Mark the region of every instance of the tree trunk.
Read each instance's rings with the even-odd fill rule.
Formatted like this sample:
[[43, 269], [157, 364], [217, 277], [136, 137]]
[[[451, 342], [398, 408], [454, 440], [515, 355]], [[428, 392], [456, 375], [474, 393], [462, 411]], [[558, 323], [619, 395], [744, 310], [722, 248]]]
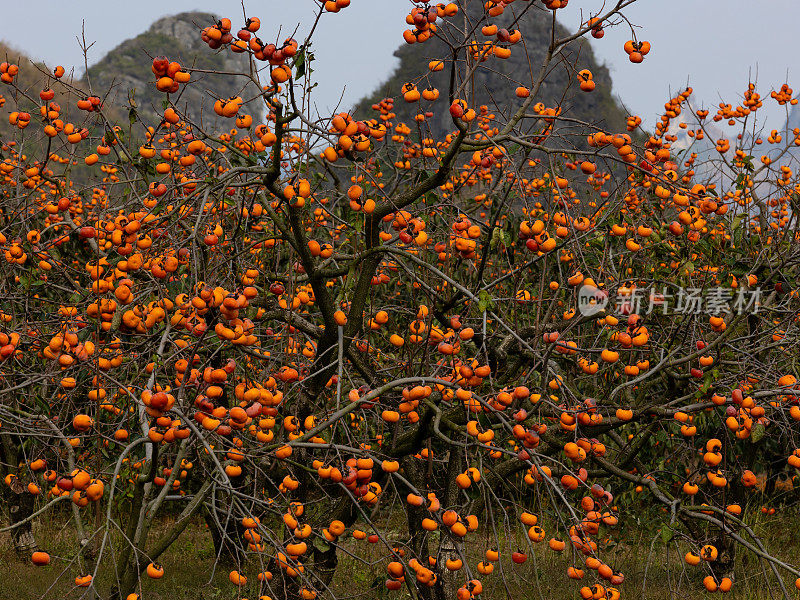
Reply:
[[[9, 509], [9, 519], [12, 526], [25, 520], [33, 514], [35, 506], [35, 497], [27, 491], [26, 487], [17, 477], [13, 477], [10, 486], [3, 486], [2, 496]], [[16, 552], [21, 556], [29, 555], [38, 548], [32, 529], [32, 522], [29, 521], [11, 530], [12, 543]], [[7, 473], [14, 473], [19, 462], [18, 456], [14, 440], [11, 435], [5, 433], [0, 436], [0, 473], [4, 478]], [[3, 464], [8, 466], [3, 468]]]
[[[428, 514], [424, 508], [405, 503], [408, 531], [410, 537], [409, 544], [414, 554], [422, 560], [429, 555], [429, 550], [426, 531], [421, 528], [421, 521]], [[424, 479], [421, 468], [413, 457], [404, 457], [402, 462], [404, 471], [409, 482], [422, 492], [425, 490]], [[433, 600], [432, 588], [417, 583], [417, 581], [406, 576], [406, 583], [409, 588], [417, 593], [424, 600]]]
[[[463, 544], [460, 540], [456, 540], [448, 531], [442, 530], [438, 552], [437, 562], [439, 569], [439, 578], [436, 586], [435, 593], [437, 600], [456, 600], [460, 579], [463, 579], [463, 571], [450, 571], [445, 566], [447, 561], [459, 559], [463, 552]], [[461, 472], [462, 458], [456, 449], [450, 451], [449, 461], [444, 484], [444, 492], [442, 500], [443, 508], [456, 507], [460, 489], [456, 483], [456, 478]]]
[[[208, 527], [214, 545], [215, 555], [220, 562], [231, 565], [238, 565], [244, 560], [245, 556], [240, 543], [236, 543], [242, 539], [244, 529], [239, 521], [213, 508], [206, 506], [203, 511], [204, 519]], [[215, 510], [216, 514], [211, 513]]]
[[717, 560], [710, 563], [714, 575], [718, 584], [723, 578], [727, 577], [734, 581], [734, 572], [736, 549], [736, 544], [732, 538], [721, 531], [714, 543], [718, 551], [718, 555]]
[[[35, 505], [33, 495], [27, 492], [26, 488], [18, 479], [14, 479], [11, 486], [6, 493], [8, 502], [11, 525], [22, 522], [33, 514]], [[32, 530], [32, 522], [29, 521], [11, 530], [11, 536], [15, 551], [21, 556], [29, 557], [37, 548], [37, 543]]]

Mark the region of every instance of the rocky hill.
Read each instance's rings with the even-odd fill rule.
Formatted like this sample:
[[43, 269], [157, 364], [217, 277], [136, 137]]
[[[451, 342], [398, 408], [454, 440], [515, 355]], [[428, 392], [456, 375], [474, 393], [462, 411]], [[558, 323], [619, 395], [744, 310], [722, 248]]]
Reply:
[[[247, 56], [224, 49], [214, 51], [201, 41], [200, 29], [217, 21], [217, 16], [206, 12], [185, 12], [157, 20], [143, 33], [120, 44], [89, 69], [82, 79], [72, 83], [85, 90], [111, 90], [104, 103], [125, 121], [131, 101], [145, 124], [157, 124], [163, 109], [164, 94], [156, 90], [150, 60], [159, 54], [194, 68], [235, 73], [248, 69]], [[588, 43], [581, 40], [571, 43], [548, 74], [537, 99], [549, 106], [561, 105], [565, 116], [600, 124], [613, 131], [624, 130], [626, 115], [612, 97], [612, 82], [606, 67], [598, 64]], [[518, 82], [530, 85], [530, 75], [542, 61], [549, 43], [551, 12], [534, 5], [516, 25], [524, 35], [524, 44], [517, 44], [508, 60], [489, 58], [488, 69], [481, 69], [470, 85], [476, 96], [476, 104], [486, 104], [501, 115], [520, 103], [513, 93]], [[446, 94], [449, 72], [430, 73], [427, 68], [429, 58], [448, 56], [446, 45], [434, 38], [423, 44], [403, 45], [394, 53], [401, 61], [394, 73], [371, 94], [358, 103], [355, 112], [361, 119], [373, 116], [371, 105], [387, 95], [396, 97], [395, 110], [399, 120], [412, 121], [419, 105], [403, 103], [400, 90], [405, 82], [414, 81], [422, 88], [432, 84]], [[215, 99], [239, 94], [248, 83], [245, 77], [233, 75], [204, 75], [194, 72], [191, 85], [185, 86], [170, 99], [208, 130], [227, 130], [231, 125], [229, 120], [217, 117], [212, 109]], [[434, 116], [427, 121], [433, 134], [440, 138], [452, 129], [449, 115], [439, 100]], [[567, 67], [571, 63], [592, 70], [597, 87], [592, 93], [584, 93], [578, 89], [574, 67]], [[29, 87], [36, 95], [46, 79], [38, 69], [22, 56], [20, 66], [31, 65], [20, 70], [31, 80]], [[473, 1], [466, 13], [454, 18], [474, 21], [484, 3]], [[500, 27], [508, 26], [513, 17], [508, 9], [505, 14], [491, 20]], [[19, 54], [0, 46], [1, 50], [10, 57]], [[557, 35], [566, 35], [566, 30], [559, 25]], [[477, 32], [479, 41], [486, 39]]]
[[[90, 68], [84, 78], [86, 83], [91, 82], [93, 89], [112, 90], [107, 101], [127, 107], [132, 96], [144, 123], [151, 124], [163, 110], [163, 102], [166, 96], [155, 88], [150, 59], [161, 54], [186, 66], [201, 69], [236, 73], [248, 70], [248, 59], [246, 54], [234, 54], [227, 49], [211, 50], [200, 38], [200, 28], [217, 23], [217, 16], [203, 12], [186, 12], [156, 20], [146, 32], [123, 42]], [[193, 85], [182, 86], [181, 93], [173, 95], [172, 100], [194, 120], [210, 131], [228, 130], [230, 126], [230, 120], [219, 118], [213, 111], [213, 104], [218, 97], [228, 97], [240, 94], [248, 83], [246, 77], [231, 75], [203, 75], [196, 73], [192, 75]]]
[[[0, 42], [0, 61], [6, 61], [19, 66], [19, 72], [15, 79], [15, 84], [34, 98], [38, 98], [39, 91], [47, 86], [47, 66], [34, 62], [30, 58], [20, 51]], [[10, 125], [8, 118], [9, 106], [6, 101], [15, 97], [13, 89], [3, 83], [0, 87], [0, 104], [4, 107], [0, 121], [0, 137], [4, 142], [23, 137], [21, 131], [15, 126]], [[22, 95], [17, 95], [17, 100], [14, 104], [15, 108], [35, 114], [39, 104], [29, 101]]]
[[[540, 90], [538, 100], [549, 106], [562, 105], [562, 116], [599, 124], [611, 131], [624, 131], [627, 115], [611, 96], [612, 82], [607, 68], [597, 63], [589, 43], [584, 40], [578, 40], [568, 45], [561, 58], [553, 65]], [[531, 86], [531, 72], [535, 77], [549, 47], [552, 13], [538, 6], [532, 6], [515, 25], [523, 34], [524, 44], [520, 42], [514, 47], [510, 58], [503, 60], [491, 57], [470, 83], [476, 98], [475, 105], [485, 104], [499, 115], [520, 104], [514, 93], [517, 83]], [[357, 115], [362, 118], [374, 115], [370, 106], [388, 95], [395, 98], [394, 112], [399, 120], [411, 123], [419, 105], [403, 103], [401, 89], [406, 82], [416, 82], [420, 90], [430, 85], [437, 87], [444, 96], [449, 84], [449, 67], [437, 73], [428, 72], [427, 66], [430, 59], [447, 57], [451, 54], [445, 43], [433, 37], [427, 42], [400, 46], [394, 54], [401, 60], [395, 72], [370, 95], [359, 102], [355, 110]], [[440, 109], [427, 121], [436, 140], [453, 129], [449, 114], [440, 100], [435, 106]], [[483, 2], [470, 2], [468, 11], [455, 17], [453, 22], [471, 29], [483, 10]], [[579, 69], [588, 68], [593, 74], [596, 88], [591, 94], [580, 91], [577, 84], [576, 71], [570, 63]], [[515, 17], [509, 9], [502, 15], [490, 20], [499, 27], [510, 27]], [[559, 24], [556, 33], [559, 37], [567, 35], [567, 30]], [[476, 38], [479, 43], [493, 38], [482, 37], [479, 27]], [[420, 77], [427, 73], [427, 77], [420, 81]], [[570, 86], [565, 96], [563, 91]]]
[[[200, 29], [217, 21], [213, 14], [202, 12], [186, 12], [156, 20], [146, 32], [124, 42], [109, 52], [80, 78], [73, 79], [69, 73], [64, 76], [64, 81], [88, 94], [90, 89], [97, 93], [110, 92], [104, 98], [105, 111], [114, 123], [127, 123], [132, 100], [143, 123], [147, 125], [157, 125], [163, 113], [166, 96], [157, 90], [151, 67], [153, 57], [163, 55], [188, 67], [225, 72], [246, 72], [249, 67], [246, 55], [234, 54], [227, 49], [211, 50], [200, 38]], [[231, 126], [230, 120], [218, 117], [213, 111], [213, 104], [218, 97], [227, 98], [241, 93], [246, 86], [254, 86], [245, 77], [233, 75], [206, 75], [194, 73], [191, 85], [183, 86], [180, 93], [172, 95], [171, 100], [209, 131], [227, 131]], [[38, 98], [38, 92], [49, 85], [47, 74], [52, 67], [32, 61], [22, 52], [0, 43], [0, 60], [7, 60], [19, 65], [20, 70], [15, 83], [33, 98]], [[0, 121], [0, 137], [10, 140], [19, 135], [19, 130], [10, 126], [6, 118]], [[38, 104], [28, 102], [20, 95], [20, 108], [31, 112], [38, 111]], [[7, 86], [0, 86], [0, 95], [12, 94]], [[73, 106], [65, 106], [65, 115], [75, 111]]]

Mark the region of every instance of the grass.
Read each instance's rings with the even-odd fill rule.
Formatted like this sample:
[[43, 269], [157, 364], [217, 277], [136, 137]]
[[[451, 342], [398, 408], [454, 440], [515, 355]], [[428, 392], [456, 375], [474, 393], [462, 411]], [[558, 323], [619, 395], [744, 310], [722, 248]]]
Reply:
[[[700, 590], [703, 571], [697, 567], [686, 567], [682, 558], [689, 546], [675, 538], [670, 540], [656, 528], [631, 523], [603, 542], [602, 555], [607, 562], [624, 573], [627, 581], [620, 587], [624, 597], [651, 600], [694, 598], [705, 596]], [[256, 564], [247, 567], [248, 585], [239, 591], [228, 581], [229, 566], [216, 563], [212, 541], [203, 521], [197, 519], [160, 560], [167, 573], [161, 580], [142, 579], [142, 600], [215, 600], [259, 597]], [[8, 534], [0, 534], [0, 597], [17, 600], [90, 598], [86, 589], [75, 588], [73, 578], [82, 571], [73, 559], [75, 544], [74, 532], [66, 519], [53, 518], [38, 524], [35, 531], [41, 547], [51, 553], [52, 561], [49, 567], [34, 567], [26, 557], [17, 557]], [[517, 566], [506, 557], [498, 562], [492, 575], [482, 577], [485, 599], [512, 598], [519, 600], [578, 598], [578, 590], [582, 584], [568, 579], [565, 570], [572, 563], [567, 551], [560, 555], [550, 551], [543, 542], [535, 547], [526, 563]], [[405, 590], [390, 593], [383, 587], [386, 571], [381, 545], [355, 541], [349, 538], [344, 547], [332, 589], [338, 597], [355, 597], [354, 592], [366, 590], [362, 598], [410, 598]], [[800, 518], [792, 515], [765, 517], [756, 513], [753, 526], [764, 539], [768, 549], [789, 563], [796, 563], [800, 541]], [[751, 555], [737, 554], [737, 580], [729, 597], [756, 600], [779, 597], [780, 591], [774, 579], [765, 577], [768, 568]], [[490, 542], [470, 536], [466, 545], [470, 566], [475, 566]], [[525, 549], [524, 528], [504, 536]], [[113, 582], [107, 574], [96, 582], [100, 591], [105, 593]], [[797, 593], [790, 578], [785, 578], [791, 594]], [[595, 583], [588, 575], [585, 582]]]
[[[4, 592], [0, 593], [0, 598], [31, 599], [61, 599], [68, 600], [89, 597], [84, 589], [75, 588], [73, 578], [82, 572], [77, 563], [71, 562], [77, 545], [74, 530], [64, 521], [56, 519], [45, 524], [41, 524], [34, 530], [41, 549], [48, 551], [51, 556], [51, 564], [46, 567], [35, 567], [27, 560], [16, 555], [9, 536], [0, 534], [0, 579], [3, 583]], [[215, 559], [213, 544], [202, 520], [198, 520], [189, 527], [160, 560], [167, 573], [162, 580], [151, 580], [144, 575], [142, 581], [142, 597], [149, 600], [215, 600], [219, 598], [236, 598], [230, 593], [232, 587], [228, 580], [229, 569], [214, 569]], [[98, 587], [102, 591], [108, 590], [113, 582], [109, 576], [99, 578]], [[162, 527], [169, 526], [165, 520]]]

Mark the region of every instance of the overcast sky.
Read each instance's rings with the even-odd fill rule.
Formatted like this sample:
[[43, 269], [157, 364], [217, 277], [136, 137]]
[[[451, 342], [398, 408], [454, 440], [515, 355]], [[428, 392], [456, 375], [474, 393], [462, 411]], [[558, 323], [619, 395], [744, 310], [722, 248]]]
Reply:
[[[598, 59], [610, 68], [616, 94], [631, 111], [642, 116], [651, 125], [666, 101], [689, 83], [695, 90], [694, 101], [712, 108], [722, 99], [737, 102], [750, 77], [756, 77], [771, 127], [782, 126], [786, 114], [767, 96], [786, 82], [800, 94], [800, 66], [795, 47], [800, 11], [800, 0], [771, 0], [762, 3], [751, 0], [640, 0], [625, 12], [632, 23], [640, 27], [637, 36], [652, 42], [652, 50], [641, 65], [630, 64], [621, 46], [631, 36], [628, 27], [608, 31], [603, 39], [591, 41]], [[83, 57], [76, 40], [84, 20], [86, 39], [95, 42], [88, 55], [90, 65], [122, 41], [145, 31], [156, 18], [188, 10], [204, 10], [230, 17], [237, 27], [243, 14], [239, 0], [146, 0], [98, 2], [94, 0], [42, 0], [12, 3], [4, 1], [0, 39], [38, 60], [83, 70]], [[351, 6], [337, 14], [326, 14], [315, 36], [316, 78], [320, 83], [316, 100], [320, 108], [334, 106], [344, 90], [344, 104], [352, 103], [375, 88], [397, 64], [392, 54], [402, 40], [404, 17], [413, 5], [407, 0], [352, 0]], [[300, 25], [300, 33], [307, 31], [317, 6], [313, 0], [244, 0], [250, 14], [262, 18], [261, 38], [276, 36], [280, 24], [285, 32]], [[582, 15], [595, 14], [603, 4], [602, 0], [572, 0], [567, 9], [558, 11], [561, 22], [571, 30], [578, 26]]]

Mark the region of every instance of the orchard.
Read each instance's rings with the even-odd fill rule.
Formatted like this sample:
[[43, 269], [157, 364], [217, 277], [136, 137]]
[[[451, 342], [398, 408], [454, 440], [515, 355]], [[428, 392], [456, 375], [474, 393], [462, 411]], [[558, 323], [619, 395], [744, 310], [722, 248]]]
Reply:
[[[554, 583], [574, 598], [696, 597], [745, 589], [755, 597], [798, 597], [800, 561], [762, 531], [796, 525], [800, 461], [800, 386], [797, 381], [800, 181], [797, 161], [800, 130], [761, 132], [758, 112], [764, 103], [795, 104], [788, 84], [769, 93], [743, 81], [742, 97], [705, 109], [687, 88], [668, 100], [657, 123], [631, 115], [623, 132], [572, 119], [568, 106], [543, 104], [541, 90], [554, 70], [570, 72], [564, 95], [598, 93], [592, 72], [572, 65], [565, 50], [586, 36], [601, 40], [610, 27], [631, 31], [620, 53], [637, 65], [661, 50], [624, 16], [635, 0], [612, 1], [564, 38], [556, 34], [556, 19], [569, 0], [410, 3], [404, 44], [444, 40], [451, 52], [431, 57], [396, 95], [373, 105], [371, 115], [320, 114], [315, 110], [311, 39], [294, 38], [267, 14], [224, 18], [197, 28], [209, 51], [247, 55], [249, 86], [237, 97], [216, 97], [213, 74], [166, 56], [142, 56], [163, 99], [160, 121], [144, 122], [132, 107], [121, 120], [106, 107], [107, 90], [85, 89], [58, 67], [36, 75], [47, 85], [26, 88], [19, 64], [0, 63], [0, 143], [0, 482], [5, 519], [0, 524], [23, 565], [52, 584], [43, 598], [172, 599], [170, 558], [178, 548], [193, 561], [192, 530], [211, 540], [213, 569], [226, 575], [209, 596], [206, 572], [196, 574], [194, 598], [298, 599], [381, 598], [451, 600], [548, 597], [541, 589]], [[515, 53], [526, 53], [525, 33], [513, 25], [527, 11], [547, 12], [554, 31], [543, 62], [507, 82], [515, 103], [491, 107], [475, 102], [475, 79]], [[186, 86], [202, 86], [229, 129], [210, 131], [180, 101]], [[318, 2], [318, 22], [354, 8], [349, 0]], [[427, 123], [433, 114], [447, 114], [452, 132], [435, 139]], [[632, 558], [619, 558], [638, 530], [648, 533]], [[403, 102], [414, 106], [414, 121], [401, 122], [393, 110]], [[427, 77], [446, 71], [448, 88], [433, 88]], [[57, 548], [51, 523], [60, 523]]]

